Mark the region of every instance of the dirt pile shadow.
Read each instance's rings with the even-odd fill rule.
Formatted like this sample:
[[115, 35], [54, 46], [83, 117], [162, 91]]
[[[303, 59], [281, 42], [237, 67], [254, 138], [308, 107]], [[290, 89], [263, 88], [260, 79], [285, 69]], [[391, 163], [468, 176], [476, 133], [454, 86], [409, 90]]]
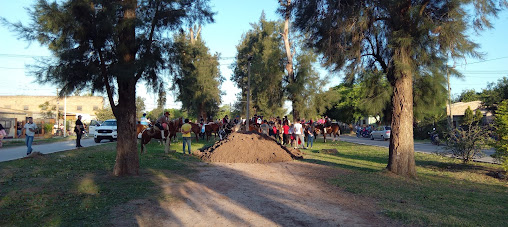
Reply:
[[226, 139], [217, 142], [212, 146], [202, 150], [198, 155], [203, 160], [211, 162], [240, 163], [261, 163], [284, 162], [290, 161], [294, 159], [300, 159], [303, 157], [300, 151], [296, 149], [289, 149], [283, 146], [270, 137], [256, 132], [236, 132], [229, 135]]

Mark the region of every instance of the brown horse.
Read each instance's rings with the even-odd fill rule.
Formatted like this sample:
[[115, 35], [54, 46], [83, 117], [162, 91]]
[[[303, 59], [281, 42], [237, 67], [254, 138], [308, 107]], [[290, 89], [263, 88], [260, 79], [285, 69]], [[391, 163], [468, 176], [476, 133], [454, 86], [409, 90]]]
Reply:
[[332, 124], [327, 127], [326, 127], [322, 124], [318, 124], [315, 126], [315, 130], [316, 134], [322, 134], [324, 138], [324, 142], [326, 143], [326, 135], [327, 133], [330, 137], [333, 133], [333, 141], [335, 141], [340, 135], [340, 129], [338, 124], [334, 123], [332, 123]]
[[158, 139], [162, 142], [161, 143], [165, 145], [165, 151], [167, 146], [168, 149], [169, 147], [169, 142], [170, 144], [169, 136], [170, 132], [168, 130], [164, 130], [164, 138], [162, 138], [161, 131], [153, 128], [145, 130], [142, 132], [141, 141], [141, 154], [143, 154], [145, 149], [145, 145], [149, 143], [152, 139]]
[[140, 135], [147, 127], [146, 125], [138, 124], [136, 126], [136, 135], [138, 135], [138, 139]]
[[205, 133], [207, 137], [207, 142], [213, 133], [215, 133], [214, 138], [215, 139], [217, 138], [219, 129], [222, 125], [222, 123], [217, 123], [213, 122], [206, 125], [205, 126]]
[[183, 126], [183, 121], [181, 117], [180, 118], [172, 120], [168, 126], [169, 126], [170, 133], [170, 137], [172, 141], [176, 141], [177, 139], [177, 132], [179, 132], [181, 128], [182, 124]]
[[200, 141], [199, 140], [198, 136], [201, 131], [201, 126], [198, 124], [191, 122], [188, 123], [191, 124], [191, 131], [195, 134], [196, 140], [196, 141]]

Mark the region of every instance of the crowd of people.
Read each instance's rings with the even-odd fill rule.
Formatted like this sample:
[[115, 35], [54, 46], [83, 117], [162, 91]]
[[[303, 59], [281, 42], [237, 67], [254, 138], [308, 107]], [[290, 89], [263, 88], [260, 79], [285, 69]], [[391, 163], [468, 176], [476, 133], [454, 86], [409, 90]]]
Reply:
[[[321, 118], [315, 121], [311, 119], [307, 121], [304, 119], [297, 119], [292, 123], [285, 115], [283, 118], [277, 117], [273, 117], [268, 119], [264, 119], [264, 116], [253, 115], [255, 116], [249, 121], [253, 126], [255, 130], [272, 137], [285, 146], [289, 146], [295, 148], [312, 148], [315, 139], [318, 133], [316, 129], [316, 125], [324, 125], [327, 127], [332, 124], [331, 120], [327, 117]], [[241, 122], [245, 124], [246, 120]], [[324, 131], [319, 133], [325, 133]]]

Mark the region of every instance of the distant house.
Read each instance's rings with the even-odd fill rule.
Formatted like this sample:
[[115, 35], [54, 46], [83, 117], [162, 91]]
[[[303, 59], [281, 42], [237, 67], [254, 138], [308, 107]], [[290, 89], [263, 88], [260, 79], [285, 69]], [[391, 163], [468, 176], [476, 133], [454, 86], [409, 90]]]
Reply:
[[371, 116], [367, 116], [369, 117], [364, 117], [359, 119], [356, 123], [356, 125], [361, 125], [359, 126], [368, 125], [372, 125], [377, 123], [380, 119], [380, 117], [378, 116], [375, 117]]
[[[485, 109], [482, 105], [481, 101], [474, 101], [470, 102], [461, 102], [453, 103], [451, 106], [452, 111], [451, 113], [453, 116], [453, 124], [456, 128], [456, 126], [461, 124], [466, 110], [469, 106], [473, 112], [477, 112], [476, 111], [478, 108], [482, 113], [484, 117], [483, 119], [483, 123], [490, 123], [493, 121], [493, 117], [492, 113]], [[450, 109], [447, 105], [447, 113], [450, 114]]]
[[104, 98], [97, 96], [71, 96], [67, 97], [65, 102], [63, 98], [59, 98], [56, 96], [0, 96], [0, 118], [21, 118], [32, 117], [35, 119], [43, 118], [41, 112], [44, 111], [40, 106], [46, 102], [51, 106], [57, 107], [54, 111], [55, 115], [59, 112], [62, 116], [65, 110], [68, 116], [72, 118], [78, 115], [87, 115], [95, 119], [95, 112], [103, 108], [104, 104]]
[[[66, 120], [73, 122], [75, 121], [78, 115], [82, 115], [84, 122], [96, 118], [96, 112], [101, 109], [103, 109], [104, 103], [104, 98], [96, 96], [70, 96], [65, 99], [54, 96], [0, 96], [0, 123], [7, 129], [8, 137], [16, 137], [16, 127], [19, 125], [23, 125], [28, 117], [33, 117], [35, 124], [36, 122], [41, 129], [41, 122], [50, 123], [54, 124], [63, 119], [65, 112], [66, 114]], [[55, 106], [55, 109], [50, 112], [53, 112], [53, 116], [49, 118], [45, 118], [41, 112], [46, 111], [41, 105], [48, 102], [50, 108]], [[60, 118], [56, 120], [58, 112], [60, 114]]]

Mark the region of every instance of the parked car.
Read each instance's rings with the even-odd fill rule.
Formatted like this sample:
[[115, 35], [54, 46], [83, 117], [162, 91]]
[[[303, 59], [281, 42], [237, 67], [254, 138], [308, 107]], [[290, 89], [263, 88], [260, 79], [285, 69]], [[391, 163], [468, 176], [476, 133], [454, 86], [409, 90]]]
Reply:
[[375, 129], [375, 130], [371, 132], [370, 136], [371, 140], [378, 139], [386, 140], [390, 139], [391, 131], [391, 127], [389, 126], [380, 126]]
[[89, 124], [88, 123], [88, 128], [87, 130], [89, 135], [94, 135], [96, 131], [96, 128], [101, 125], [102, 121], [91, 120]]
[[96, 143], [100, 143], [102, 139], [108, 139], [112, 141], [117, 139], [117, 123], [116, 119], [111, 119], [103, 122], [100, 126], [96, 127], [94, 135], [94, 140]]

